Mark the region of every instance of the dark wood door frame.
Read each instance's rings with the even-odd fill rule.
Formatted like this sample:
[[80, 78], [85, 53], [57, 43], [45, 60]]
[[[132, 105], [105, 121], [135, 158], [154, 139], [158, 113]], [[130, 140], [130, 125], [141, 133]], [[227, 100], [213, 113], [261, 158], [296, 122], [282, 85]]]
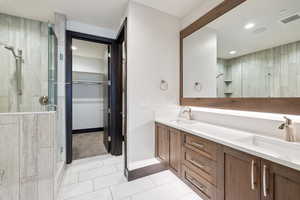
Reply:
[[[110, 91], [111, 95], [110, 95], [109, 102], [111, 111], [110, 118], [114, 120], [110, 120], [110, 128], [111, 126], [110, 134], [112, 139], [111, 146], [110, 150], [113, 155], [122, 155], [122, 142], [120, 145], [120, 140], [115, 141], [115, 138], [118, 138], [120, 133], [114, 122], [119, 120], [117, 111], [116, 107], [119, 107], [115, 103], [118, 98], [118, 91], [119, 86], [116, 77], [116, 67], [118, 63], [118, 47], [116, 41], [117, 40], [87, 34], [71, 31], [66, 31], [66, 93], [66, 161], [69, 165], [72, 161], [72, 61], [72, 49], [71, 51], [72, 43], [72, 39], [77, 39], [82, 40], [104, 44], [108, 45], [111, 53], [109, 74], [111, 83]], [[121, 151], [118, 150], [121, 149]]]
[[197, 106], [214, 108], [223, 109], [240, 110], [260, 112], [266, 112], [288, 114], [300, 114], [300, 98], [294, 97], [296, 98], [184, 98], [183, 95], [183, 40], [190, 35], [199, 30], [211, 22], [227, 13], [241, 4], [248, 0], [224, 0], [224, 1], [204, 15], [188, 26], [180, 32], [180, 105], [185, 106]]

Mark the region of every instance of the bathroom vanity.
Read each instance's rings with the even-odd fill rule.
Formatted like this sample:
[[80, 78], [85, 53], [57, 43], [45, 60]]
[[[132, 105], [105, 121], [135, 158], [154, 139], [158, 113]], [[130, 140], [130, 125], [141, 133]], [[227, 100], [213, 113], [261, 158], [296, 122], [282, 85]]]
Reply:
[[288, 149], [289, 143], [281, 140], [260, 136], [245, 132], [212, 125], [189, 120], [186, 121], [158, 119], [155, 126], [156, 150], [156, 156], [162, 163], [179, 177], [205, 200], [299, 200], [300, 196], [300, 160], [297, 156], [300, 149], [300, 145], [296, 143], [291, 143]]

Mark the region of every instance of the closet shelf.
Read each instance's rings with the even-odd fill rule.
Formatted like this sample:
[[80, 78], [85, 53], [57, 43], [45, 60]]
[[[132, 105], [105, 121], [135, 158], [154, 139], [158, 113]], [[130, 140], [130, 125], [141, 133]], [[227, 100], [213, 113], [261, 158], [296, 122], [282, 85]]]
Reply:
[[111, 82], [109, 81], [92, 81], [80, 80], [76, 80], [71, 83], [76, 84], [92, 85], [111, 85]]
[[83, 71], [73, 70], [73, 73], [80, 73], [93, 74], [97, 75], [106, 74], [103, 72], [93, 72]]

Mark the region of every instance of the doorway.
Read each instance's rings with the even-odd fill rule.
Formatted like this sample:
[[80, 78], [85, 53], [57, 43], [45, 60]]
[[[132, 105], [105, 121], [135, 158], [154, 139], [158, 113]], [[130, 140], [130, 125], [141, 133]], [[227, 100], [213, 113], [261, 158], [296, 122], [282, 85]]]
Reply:
[[103, 104], [107, 101], [107, 93], [109, 85], [108, 75], [109, 67], [108, 57], [109, 55], [109, 45], [77, 39], [72, 39], [72, 53], [73, 59], [72, 74], [72, 94], [72, 106], [73, 110], [72, 115], [72, 146], [73, 144], [72, 159], [74, 160], [106, 154], [108, 153], [104, 145], [104, 111], [107, 110], [107, 104]]
[[122, 146], [123, 142], [122, 129], [116, 122], [122, 122], [122, 118], [119, 104], [122, 104], [121, 92], [122, 84], [118, 78], [119, 74], [119, 52], [116, 40], [85, 34], [71, 31], [67, 31], [66, 58], [66, 129], [67, 163], [70, 164], [73, 160], [105, 154], [122, 155]]

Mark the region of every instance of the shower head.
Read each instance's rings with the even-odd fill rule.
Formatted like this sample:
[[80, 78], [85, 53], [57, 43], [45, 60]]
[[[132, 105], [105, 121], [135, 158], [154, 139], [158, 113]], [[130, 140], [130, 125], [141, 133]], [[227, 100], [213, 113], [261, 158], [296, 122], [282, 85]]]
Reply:
[[4, 48], [11, 51], [14, 51], [14, 47], [13, 46], [9, 46], [5, 45]]
[[7, 45], [3, 43], [0, 43], [1, 47], [2, 46], [7, 50], [11, 51], [13, 55], [15, 58], [16, 59], [22, 58], [21, 57], [21, 51], [19, 50], [18, 52], [20, 55], [17, 55], [15, 51], [15, 48], [12, 46]]

